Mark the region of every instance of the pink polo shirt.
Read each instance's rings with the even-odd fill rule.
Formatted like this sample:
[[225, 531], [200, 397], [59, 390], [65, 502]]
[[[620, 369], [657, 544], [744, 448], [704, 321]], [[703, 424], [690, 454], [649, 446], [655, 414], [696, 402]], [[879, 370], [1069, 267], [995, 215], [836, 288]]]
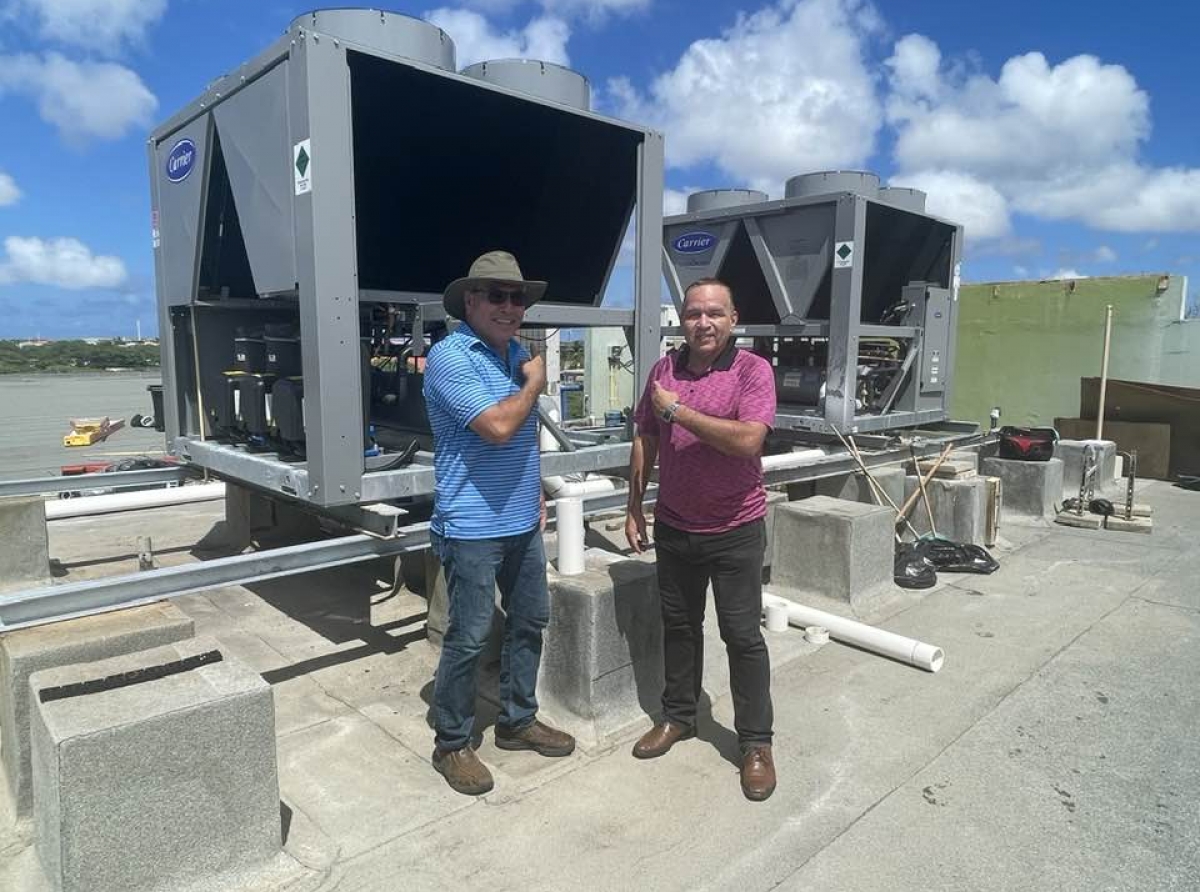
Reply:
[[704, 443], [680, 425], [665, 423], [654, 411], [651, 396], [655, 380], [666, 389], [678, 393], [681, 404], [711, 417], [758, 422], [774, 427], [776, 402], [773, 370], [768, 362], [755, 354], [735, 347], [731, 343], [708, 371], [698, 376], [686, 370], [687, 347], [672, 352], [655, 363], [634, 416], [639, 434], [659, 439], [659, 489], [655, 516], [672, 527], [693, 533], [716, 533], [728, 531], [765, 516], [766, 502], [760, 456], [745, 458], [731, 457]]

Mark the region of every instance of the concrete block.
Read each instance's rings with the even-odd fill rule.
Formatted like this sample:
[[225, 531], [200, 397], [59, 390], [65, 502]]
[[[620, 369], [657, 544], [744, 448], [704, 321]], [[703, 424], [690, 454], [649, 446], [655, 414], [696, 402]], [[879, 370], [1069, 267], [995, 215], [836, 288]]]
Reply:
[[765, 527], [766, 545], [763, 562], [764, 567], [770, 567], [772, 555], [771, 549], [774, 533], [774, 521], [775, 509], [777, 505], [786, 504], [788, 500], [787, 493], [768, 490], [766, 494], [767, 504], [767, 512], [765, 518]]
[[[878, 503], [867, 478], [860, 471], [854, 473], [819, 479], [816, 483], [816, 494], [844, 500], [859, 502], [872, 505]], [[882, 467], [871, 471], [872, 475], [884, 491], [897, 505], [901, 504], [904, 494], [904, 480], [905, 474], [903, 468], [897, 467]]]
[[[1169, 480], [1171, 428], [1170, 424], [1150, 422], [1133, 422], [1108, 419], [1104, 422], [1103, 433], [1114, 440], [1119, 450], [1127, 452], [1136, 451], [1138, 455], [1138, 477]], [[1095, 434], [1096, 419], [1055, 418], [1055, 426], [1062, 437], [1072, 440], [1084, 440]], [[1115, 476], [1121, 476], [1118, 469]]]
[[981, 460], [980, 470], [983, 475], [1001, 478], [1003, 493], [1003, 505], [1005, 512], [1040, 518], [1054, 519], [1057, 504], [1061, 501], [1063, 494], [1063, 462], [1059, 459], [1053, 458], [1045, 462], [1029, 462], [991, 457]]
[[1099, 530], [1103, 527], [1104, 516], [1088, 513], [1078, 515], [1070, 511], [1064, 511], [1057, 514], [1054, 519], [1056, 523], [1067, 526], [1084, 529]]
[[[200, 638], [107, 660], [40, 671], [31, 676], [35, 824], [37, 854], [50, 885], [60, 892], [178, 889], [202, 881], [214, 888], [243, 888], [249, 873], [268, 864], [282, 849], [272, 690], [257, 673], [225, 652], [214, 638]], [[48, 690], [99, 680], [98, 691], [44, 700]], [[179, 670], [180, 661], [216, 651], [222, 660], [160, 676], [146, 669]], [[122, 687], [105, 684], [120, 679]]]
[[894, 556], [894, 511], [890, 508], [837, 499], [826, 496], [815, 496], [809, 499], [777, 507], [772, 574], [772, 584], [847, 601], [857, 609], [871, 599], [890, 590], [892, 584]]
[[0, 499], [0, 592], [24, 589], [49, 584], [50, 580], [48, 539], [44, 502], [41, 498], [17, 498], [13, 499]]
[[956, 460], [949, 457], [938, 466], [936, 457], [919, 461], [916, 468], [910, 466], [910, 470], [914, 473], [919, 472], [925, 478], [932, 469], [934, 478], [949, 479], [956, 479], [975, 476], [977, 472], [977, 461], [969, 460]]
[[127, 654], [190, 638], [194, 633], [193, 621], [169, 601], [9, 632], [0, 637], [0, 730], [4, 771], [17, 815], [26, 816], [32, 808], [30, 748], [30, 705], [28, 693], [29, 677], [37, 671]]
[[1109, 516], [1105, 524], [1105, 528], [1112, 531], [1136, 532], [1148, 534], [1152, 532], [1152, 519], [1148, 517], [1133, 517], [1127, 520], [1122, 517]]
[[[985, 545], [988, 541], [989, 485], [985, 477], [972, 476], [959, 479], [931, 479], [925, 485], [938, 535], [958, 542]], [[922, 499], [918, 495], [917, 502], [908, 515], [909, 522], [921, 535], [930, 532], [929, 516]], [[919, 489], [917, 477], [910, 475], [906, 481], [906, 499]]]
[[1087, 448], [1098, 449], [1098, 463], [1095, 483], [1097, 495], [1111, 486], [1115, 481], [1116, 447], [1115, 442], [1104, 440], [1059, 440], [1055, 447], [1054, 457], [1063, 461], [1063, 494], [1068, 497], [1078, 497], [1084, 464], [1084, 453]]
[[555, 723], [573, 735], [585, 749], [598, 746], [659, 711], [662, 691], [662, 631], [655, 565], [644, 562], [609, 558], [589, 549], [584, 574], [563, 577], [552, 571], [549, 576], [551, 615], [545, 638], [538, 687], [540, 709]]
[[[424, 571], [428, 606], [426, 624], [426, 638], [433, 646], [440, 649], [448, 626], [449, 598], [444, 569], [440, 561], [430, 548], [423, 552], [425, 564]], [[504, 617], [498, 605], [493, 615], [493, 621], [487, 644], [480, 658], [483, 665], [499, 660], [501, 651]], [[500, 595], [498, 587], [494, 594], [496, 605], [500, 604]]]
[[948, 457], [948, 461], [968, 464], [972, 470], [978, 471], [980, 456], [978, 450], [974, 449], [953, 450]]

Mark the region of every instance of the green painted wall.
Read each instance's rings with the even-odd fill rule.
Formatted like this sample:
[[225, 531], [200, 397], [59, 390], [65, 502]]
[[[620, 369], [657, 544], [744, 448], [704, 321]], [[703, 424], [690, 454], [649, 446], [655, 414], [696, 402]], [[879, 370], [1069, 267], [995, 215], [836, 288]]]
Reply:
[[1021, 425], [1051, 424], [1056, 416], [1076, 417], [1079, 411], [1080, 378], [1100, 375], [1106, 305], [1113, 304], [1114, 313], [1109, 375], [1114, 378], [1200, 388], [1200, 321], [1181, 322], [1186, 277], [1170, 276], [1161, 292], [1159, 275], [1083, 279], [1062, 281], [967, 284], [960, 289], [951, 418], [986, 423], [991, 406], [1001, 406], [1003, 423]]

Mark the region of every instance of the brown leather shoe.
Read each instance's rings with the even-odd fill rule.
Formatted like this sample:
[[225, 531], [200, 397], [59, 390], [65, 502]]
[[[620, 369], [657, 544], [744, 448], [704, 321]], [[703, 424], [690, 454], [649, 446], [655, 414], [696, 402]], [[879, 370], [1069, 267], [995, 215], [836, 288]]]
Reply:
[[771, 796], [776, 787], [776, 776], [771, 745], [758, 745], [750, 747], [743, 755], [740, 778], [743, 793], [749, 800], [762, 801]]
[[480, 795], [491, 790], [494, 785], [493, 778], [486, 766], [481, 762], [473, 749], [469, 745], [458, 750], [446, 751], [435, 748], [431, 761], [434, 768], [443, 775], [451, 788], [460, 793], [467, 795]]
[[571, 735], [553, 728], [535, 719], [532, 723], [516, 731], [509, 730], [499, 725], [495, 726], [495, 743], [498, 748], [506, 750], [531, 750], [548, 757], [560, 757], [569, 755], [575, 750], [575, 740]]
[[657, 724], [649, 731], [644, 734], [635, 745], [632, 752], [633, 756], [640, 759], [647, 759], [659, 757], [667, 753], [675, 743], [695, 736], [696, 732], [694, 727], [686, 727], [667, 721], [662, 721]]

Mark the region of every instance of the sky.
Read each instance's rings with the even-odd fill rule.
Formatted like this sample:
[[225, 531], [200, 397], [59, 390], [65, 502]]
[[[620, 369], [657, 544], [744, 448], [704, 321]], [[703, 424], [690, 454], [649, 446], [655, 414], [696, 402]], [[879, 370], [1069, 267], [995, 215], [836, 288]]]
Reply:
[[[1106, 0], [1007, 0], [1002, 4], [943, 0], [784, 0], [734, 3], [692, 0], [470, 0], [464, 3], [389, 4], [385, 8], [435, 22], [455, 41], [459, 68], [484, 59], [526, 57], [564, 64], [588, 76], [595, 111], [660, 129], [667, 140], [665, 211], [678, 214], [692, 190], [750, 186], [781, 198], [787, 177], [816, 170], [864, 169], [928, 193], [928, 211], [966, 226], [963, 280], [984, 281], [1154, 273], [1189, 276], [1189, 302], [1200, 292], [1200, 161], [1192, 50], [1200, 21], [1200, 4], [1167, 1], [1143, 6]], [[157, 331], [146, 140], [152, 129], [201, 93], [207, 83], [264, 49], [312, 4], [277, 0], [0, 0], [0, 338], [133, 336]], [[614, 303], [628, 303], [628, 270], [617, 270], [609, 293]]]

